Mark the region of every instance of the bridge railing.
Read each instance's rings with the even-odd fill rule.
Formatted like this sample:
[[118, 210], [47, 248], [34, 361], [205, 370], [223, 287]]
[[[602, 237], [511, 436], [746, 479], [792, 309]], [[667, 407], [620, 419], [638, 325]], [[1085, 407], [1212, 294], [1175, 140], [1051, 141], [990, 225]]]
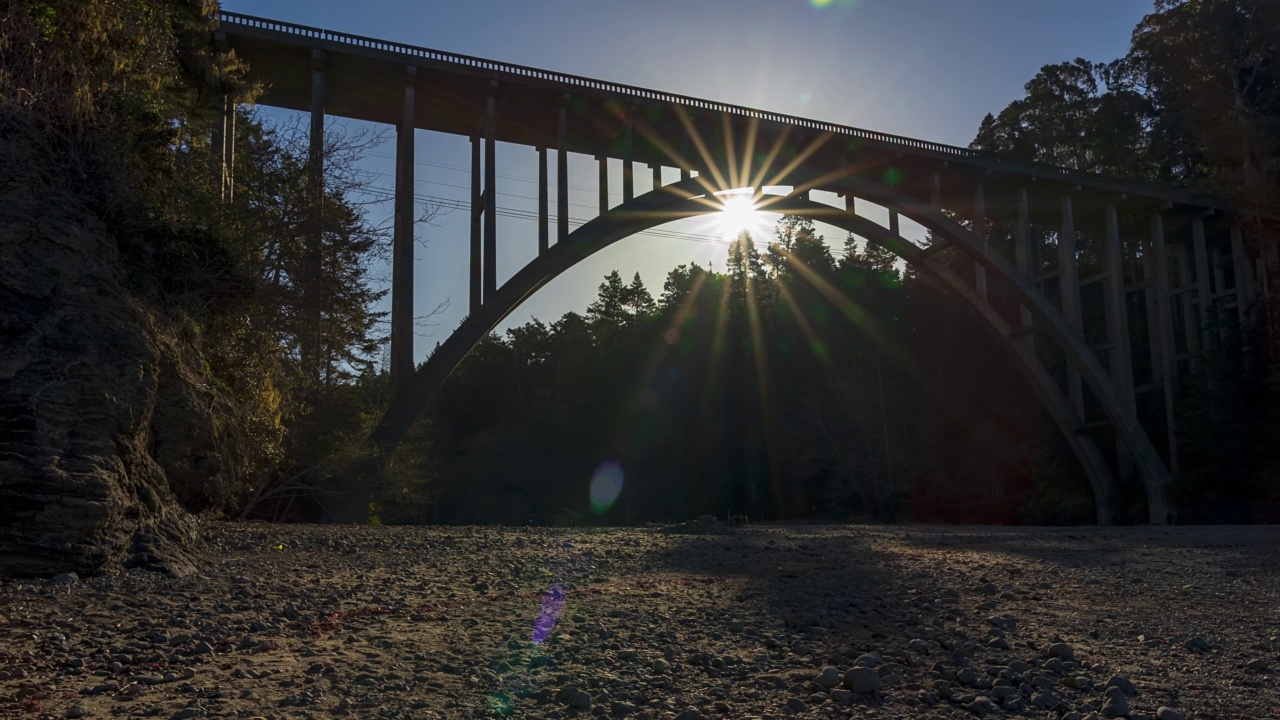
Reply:
[[[1104, 180], [1103, 176], [1053, 165], [1006, 161], [991, 153], [955, 146], [804, 118], [643, 88], [517, 65], [449, 52], [257, 17], [222, 10], [219, 14], [220, 22], [238, 24], [254, 28], [409, 55], [430, 60], [528, 77], [617, 94], [625, 97], [669, 103], [769, 121], [916, 150], [923, 150], [945, 156], [995, 163], [1012, 172], [1091, 184]], [[1158, 196], [1168, 193], [1152, 192]], [[1132, 185], [1131, 181], [1117, 181]]]

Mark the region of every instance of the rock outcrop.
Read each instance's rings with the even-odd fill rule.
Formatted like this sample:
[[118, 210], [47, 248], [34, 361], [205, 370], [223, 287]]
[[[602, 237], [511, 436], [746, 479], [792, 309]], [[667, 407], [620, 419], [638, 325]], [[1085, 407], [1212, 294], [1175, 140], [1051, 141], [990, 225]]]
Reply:
[[[113, 235], [71, 193], [59, 192], [52, 182], [7, 182], [0, 171], [0, 574], [43, 575], [70, 572], [87, 576], [123, 566], [146, 566], [181, 574], [191, 568], [187, 551], [196, 523], [174, 491], [175, 485], [196, 505], [204, 482], [219, 482], [224, 465], [217, 456], [211, 419], [195, 400], [200, 388], [193, 387], [173, 340], [159, 333], [149, 311], [129, 295]], [[0, 160], [39, 162], [39, 157], [14, 158], [12, 145]]]

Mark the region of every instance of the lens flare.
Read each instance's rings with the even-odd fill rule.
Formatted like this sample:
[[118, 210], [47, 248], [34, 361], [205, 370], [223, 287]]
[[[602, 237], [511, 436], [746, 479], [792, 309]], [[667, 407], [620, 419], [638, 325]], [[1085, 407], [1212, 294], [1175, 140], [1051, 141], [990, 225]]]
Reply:
[[600, 515], [608, 511], [616, 501], [622, 490], [624, 476], [622, 468], [617, 462], [607, 461], [599, 466], [594, 472], [591, 479], [589, 488], [591, 509], [595, 514]]
[[555, 583], [544, 593], [538, 615], [535, 619], [532, 640], [536, 644], [541, 644], [551, 635], [559, 615], [563, 609], [567, 593], [565, 586], [559, 583]]

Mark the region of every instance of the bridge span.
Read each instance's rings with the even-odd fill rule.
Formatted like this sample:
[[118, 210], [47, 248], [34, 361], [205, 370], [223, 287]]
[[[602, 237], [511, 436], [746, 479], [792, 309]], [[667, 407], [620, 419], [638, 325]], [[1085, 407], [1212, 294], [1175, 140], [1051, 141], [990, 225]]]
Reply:
[[[223, 11], [214, 41], [249, 64], [251, 78], [263, 82], [262, 104], [311, 113], [312, 172], [320, 178], [325, 115], [389, 124], [397, 127], [395, 234], [393, 255], [391, 369], [394, 398], [374, 437], [386, 450], [394, 447], [452, 369], [528, 295], [585, 257], [622, 238], [675, 219], [718, 211], [717, 191], [754, 187], [763, 210], [811, 216], [881, 244], [946, 285], [990, 329], [991, 341], [1014, 359], [1076, 453], [1093, 487], [1099, 523], [1115, 521], [1120, 484], [1136, 472], [1145, 486], [1151, 523], [1170, 521], [1169, 489], [1177, 470], [1178, 440], [1175, 410], [1182, 380], [1202, 353], [1225, 341], [1223, 334], [1249, 328], [1256, 306], [1268, 295], [1266, 268], [1277, 263], [1274, 250], [1261, 257], [1248, 253], [1240, 228], [1247, 217], [1211, 197], [1051, 166], [1008, 162], [976, 150]], [[472, 144], [469, 316], [418, 371], [413, 368], [413, 132], [421, 129], [469, 137]], [[537, 148], [539, 163], [538, 257], [499, 286], [496, 269], [495, 144], [499, 141]], [[567, 154], [585, 154], [599, 160], [599, 216], [570, 231]], [[606, 168], [610, 158], [622, 161], [622, 204], [610, 206]], [[901, 237], [900, 216], [929, 229], [933, 242], [926, 246]], [[886, 226], [854, 213], [855, 197], [889, 209]], [[843, 210], [811, 201], [812, 190], [832, 191], [846, 199]], [[1085, 317], [1084, 292], [1103, 296], [1104, 318]], [[651, 173], [652, 191], [635, 193], [636, 172]], [[787, 196], [760, 196], [765, 185], [793, 187]], [[663, 167], [679, 171], [679, 181], [664, 184]]]

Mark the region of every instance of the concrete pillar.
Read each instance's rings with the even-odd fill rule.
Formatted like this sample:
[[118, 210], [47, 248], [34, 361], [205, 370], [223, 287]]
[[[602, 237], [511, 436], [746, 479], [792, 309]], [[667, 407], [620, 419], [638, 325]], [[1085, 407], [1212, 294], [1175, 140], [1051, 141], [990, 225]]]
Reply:
[[470, 248], [470, 278], [469, 287], [470, 293], [469, 314], [476, 315], [482, 303], [482, 228], [481, 221], [484, 214], [481, 169], [481, 146], [479, 134], [474, 134], [471, 139], [471, 205]]
[[680, 180], [683, 181], [690, 179], [690, 169], [681, 167], [680, 172]]
[[1107, 277], [1105, 295], [1107, 328], [1112, 349], [1111, 354], [1111, 377], [1123, 404], [1131, 411], [1135, 411], [1132, 374], [1132, 354], [1128, 324], [1127, 298], [1123, 267], [1123, 250], [1118, 224], [1117, 208], [1109, 204], [1106, 208], [1106, 232], [1103, 263]]
[[484, 203], [483, 294], [483, 300], [488, 301], [496, 292], [496, 137], [496, 97], [491, 93], [487, 99], [485, 123], [484, 194]]
[[548, 251], [549, 245], [549, 230], [548, 226], [549, 212], [548, 165], [546, 147], [537, 147], [539, 175], [538, 182], [538, 251], [540, 255]]
[[1249, 309], [1255, 298], [1254, 280], [1251, 271], [1253, 264], [1250, 262], [1244, 246], [1241, 227], [1238, 223], [1233, 223], [1230, 228], [1230, 234], [1231, 252], [1236, 285], [1237, 310], [1238, 320], [1242, 327], [1247, 325]]
[[900, 220], [898, 212], [892, 209], [889, 209], [889, 231], [895, 236], [900, 236]]
[[941, 181], [939, 173], [931, 173], [930, 180], [930, 206], [934, 209], [941, 209], [942, 205], [941, 194]]
[[414, 181], [414, 148], [416, 85], [417, 68], [410, 65], [407, 69], [401, 121], [397, 129], [397, 143], [394, 210], [390, 368], [390, 376], [393, 398], [413, 374], [413, 356], [414, 228], [415, 224]]
[[652, 164], [650, 166], [652, 174], [652, 189], [656, 190], [662, 187], [663, 183], [662, 172], [662, 164]]
[[1159, 379], [1163, 391], [1168, 450], [1168, 463], [1171, 475], [1176, 479], [1179, 475], [1179, 468], [1176, 415], [1178, 388], [1178, 366], [1174, 336], [1171, 287], [1168, 258], [1162, 216], [1157, 212], [1151, 216], [1151, 245], [1150, 276], [1154, 282], [1152, 306], [1153, 310], [1149, 320], [1153, 333], [1152, 343], [1153, 369], [1157, 369]]
[[[1118, 223], [1117, 211], [1115, 205], [1108, 205], [1105, 210], [1106, 231], [1103, 250], [1102, 265], [1106, 274], [1104, 293], [1106, 325], [1111, 346], [1110, 357], [1110, 378], [1122, 409], [1130, 416], [1136, 418], [1136, 402], [1133, 389], [1132, 368], [1132, 355], [1128, 323], [1127, 299], [1123, 266], [1123, 250]], [[1133, 461], [1128, 447], [1117, 437], [1116, 442], [1117, 476], [1121, 484], [1128, 482], [1133, 472]]]
[[[985, 198], [982, 184], [978, 183], [975, 188], [972, 219], [974, 231], [979, 241], [979, 248], [984, 255], [990, 254], [987, 220], [985, 210]], [[988, 296], [986, 268], [979, 263], [975, 263], [974, 275], [976, 292], [984, 301]]]
[[[1029, 217], [1029, 209], [1028, 196], [1025, 188], [1019, 188], [1016, 194], [1017, 216], [1015, 235], [1015, 259], [1018, 272], [1033, 283], [1037, 282], [1038, 268], [1034, 267], [1034, 258]], [[1019, 311], [1020, 327], [1023, 332], [1020, 342], [1030, 353], [1034, 353], [1034, 337], [1030, 331], [1033, 325], [1033, 318], [1029, 308], [1022, 304]]]
[[226, 139], [228, 128], [228, 121], [226, 109], [227, 98], [223, 96], [219, 109], [218, 117], [213, 126], [210, 145], [213, 172], [219, 183], [220, 189], [220, 201], [226, 204], [226, 173], [227, 169], [226, 154]]
[[1198, 217], [1192, 220], [1192, 232], [1193, 254], [1195, 266], [1197, 296], [1199, 304], [1201, 325], [1198, 335], [1202, 342], [1201, 347], [1204, 351], [1214, 347], [1212, 333], [1217, 331], [1216, 324], [1216, 311], [1214, 307], [1212, 279], [1209, 264], [1203, 220]]
[[304, 372], [316, 379], [320, 374], [319, 341], [320, 314], [323, 303], [320, 293], [322, 269], [322, 251], [324, 172], [324, 111], [326, 87], [325, 66], [325, 54], [323, 50], [313, 48], [311, 58], [312, 71], [311, 82], [309, 155], [308, 159], [311, 226], [306, 239], [306, 276], [303, 286], [303, 295], [306, 302], [308, 327], [304, 329], [300, 342], [300, 352]]
[[600, 215], [605, 215], [608, 211], [609, 207], [608, 188], [608, 166], [607, 164], [608, 158], [602, 155], [596, 158], [598, 162], [598, 210]]
[[557, 148], [557, 244], [565, 242], [569, 233], [568, 172], [567, 163], [567, 108], [562, 105], [558, 111]]
[[[1059, 275], [1060, 291], [1063, 315], [1069, 328], [1080, 335], [1083, 331], [1079, 291], [1078, 270], [1076, 259], [1076, 238], [1072, 198], [1068, 195], [1063, 195], [1061, 201], [1061, 229], [1058, 248], [1059, 258]], [[1078, 420], [1083, 420], [1084, 413], [1082, 381], [1079, 372], [1074, 366], [1068, 365], [1068, 393], [1070, 405]]]
[[624, 132], [623, 153], [623, 203], [628, 202], [634, 198], [633, 155], [633, 130], [635, 109], [633, 105], [627, 115]]

